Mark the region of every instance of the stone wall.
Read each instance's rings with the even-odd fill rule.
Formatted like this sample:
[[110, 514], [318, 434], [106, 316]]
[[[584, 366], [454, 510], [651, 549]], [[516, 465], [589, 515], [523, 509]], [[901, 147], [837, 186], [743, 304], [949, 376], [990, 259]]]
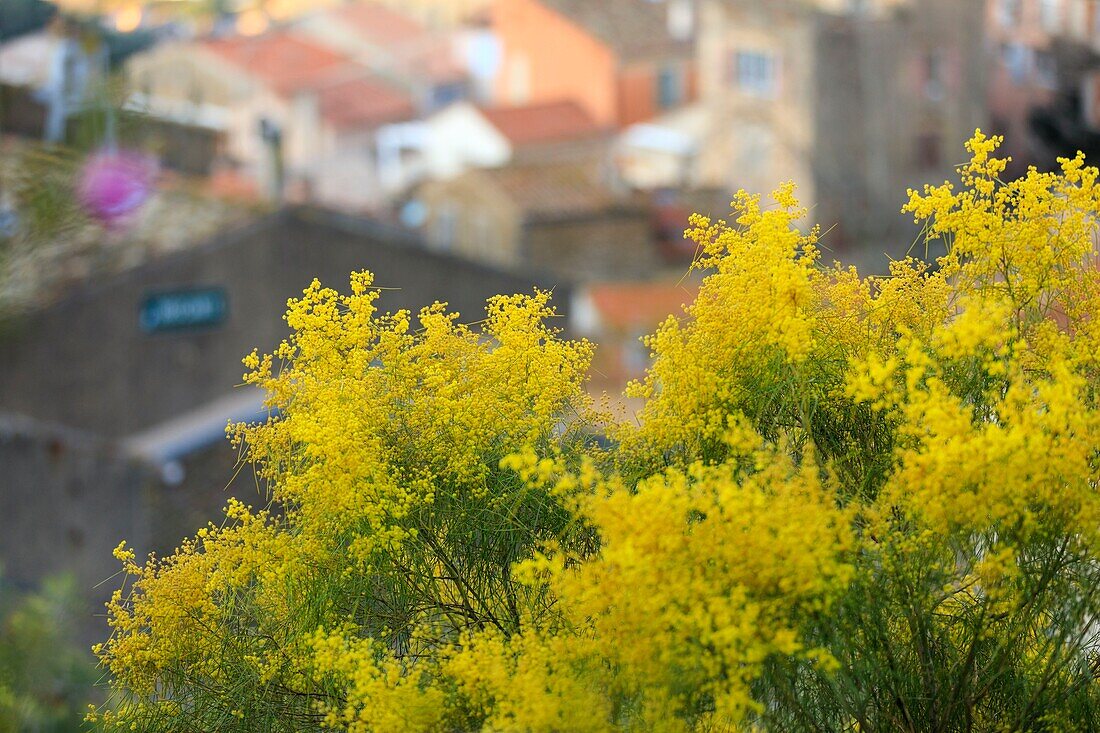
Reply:
[[584, 280], [593, 279], [623, 279], [651, 277], [662, 265], [654, 236], [652, 213], [640, 207], [624, 207], [578, 216], [535, 220], [525, 224], [522, 238], [523, 260], [536, 270]]

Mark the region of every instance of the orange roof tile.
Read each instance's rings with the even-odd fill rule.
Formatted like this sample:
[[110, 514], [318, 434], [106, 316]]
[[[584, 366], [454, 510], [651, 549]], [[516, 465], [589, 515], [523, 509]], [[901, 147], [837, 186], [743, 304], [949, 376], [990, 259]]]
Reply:
[[603, 322], [610, 327], [627, 330], [639, 328], [652, 329], [670, 315], [679, 315], [683, 313], [681, 306], [692, 303], [698, 294], [698, 285], [692, 281], [678, 282], [593, 283], [588, 289], [589, 295]]
[[313, 85], [318, 79], [349, 63], [348, 59], [335, 51], [303, 39], [285, 31], [277, 31], [258, 36], [236, 36], [206, 40], [202, 43], [206, 48], [271, 86], [277, 93], [288, 94]]
[[597, 122], [579, 105], [571, 101], [560, 101], [511, 107], [486, 108], [481, 111], [488, 121], [515, 145], [554, 142], [593, 136], [603, 130]]
[[223, 38], [203, 42], [206, 47], [265, 83], [277, 93], [286, 95], [301, 92], [316, 92], [321, 117], [338, 128], [372, 126], [413, 117], [416, 113], [413, 101], [409, 95], [388, 85], [364, 67], [328, 48], [284, 31], [278, 31], [260, 36]]
[[319, 106], [322, 117], [336, 127], [342, 129], [353, 127], [371, 127], [386, 123], [409, 119], [415, 116], [415, 109], [412, 99], [406, 94], [389, 86], [377, 79], [358, 78], [322, 87], [319, 94]]

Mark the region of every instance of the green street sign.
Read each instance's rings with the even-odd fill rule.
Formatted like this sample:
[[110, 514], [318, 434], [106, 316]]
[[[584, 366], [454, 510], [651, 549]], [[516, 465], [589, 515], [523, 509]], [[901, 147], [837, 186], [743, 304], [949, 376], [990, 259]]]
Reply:
[[150, 294], [144, 298], [140, 310], [139, 321], [141, 329], [147, 333], [208, 328], [217, 326], [224, 322], [228, 312], [228, 301], [225, 291], [220, 288], [205, 288], [203, 289], [183, 290]]

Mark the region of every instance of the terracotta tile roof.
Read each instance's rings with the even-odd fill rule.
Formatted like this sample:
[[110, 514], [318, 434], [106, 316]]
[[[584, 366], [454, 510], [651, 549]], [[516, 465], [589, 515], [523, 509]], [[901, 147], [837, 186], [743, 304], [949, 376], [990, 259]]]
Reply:
[[259, 36], [222, 38], [203, 42], [207, 48], [262, 81], [278, 94], [286, 95], [301, 92], [316, 92], [321, 118], [339, 128], [370, 127], [415, 116], [415, 107], [409, 95], [392, 87], [374, 75], [365, 67], [351, 61], [337, 52], [284, 31]]
[[416, 112], [412, 99], [406, 94], [377, 79], [369, 78], [359, 78], [324, 86], [319, 93], [319, 106], [322, 117], [338, 129], [357, 127], [372, 127], [390, 122], [412, 119]]
[[286, 31], [278, 31], [258, 36], [235, 36], [202, 41], [204, 47], [264, 82], [279, 94], [288, 94], [315, 85], [319, 79], [347, 65], [348, 59], [335, 51], [303, 39]]
[[676, 40], [669, 33], [665, 5], [644, 0], [539, 0], [546, 6], [571, 20], [605, 43], [623, 60], [633, 60], [655, 58], [667, 56], [685, 56], [691, 53], [691, 43]]
[[571, 101], [563, 101], [511, 107], [485, 108], [481, 110], [486, 119], [495, 127], [514, 145], [547, 143], [593, 136], [603, 131], [597, 122], [579, 105]]
[[663, 320], [671, 315], [678, 316], [683, 314], [683, 305], [691, 304], [698, 293], [698, 285], [692, 281], [674, 282], [648, 283], [594, 283], [586, 288], [603, 326], [624, 330], [633, 330], [639, 328], [653, 329]]
[[693, 303], [698, 292], [698, 284], [691, 281], [671, 282], [636, 282], [594, 283], [588, 287], [588, 294], [604, 326], [629, 331], [641, 328], [651, 330], [668, 316], [683, 314], [683, 305]]
[[480, 171], [521, 209], [527, 219], [549, 218], [599, 212], [622, 202], [611, 189], [600, 181], [590, 165], [569, 163], [565, 164], [516, 165]]

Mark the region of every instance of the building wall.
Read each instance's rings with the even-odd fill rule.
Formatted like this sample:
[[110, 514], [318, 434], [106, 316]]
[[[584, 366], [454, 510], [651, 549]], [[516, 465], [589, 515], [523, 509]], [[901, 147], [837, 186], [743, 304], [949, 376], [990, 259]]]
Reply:
[[1047, 106], [1058, 96], [1057, 79], [1045, 78], [1039, 67], [1043, 59], [1056, 62], [1053, 46], [1058, 39], [1065, 38], [1086, 44], [1100, 39], [1100, 30], [1097, 26], [1100, 14], [1095, 2], [1081, 2], [1066, 0], [1056, 4], [1059, 23], [1055, 25], [1044, 23], [1039, 0], [1019, 0], [1019, 14], [1014, 17], [1007, 12], [1005, 0], [987, 0], [984, 20], [988, 39], [988, 83], [987, 102], [993, 131], [1006, 137], [1003, 151], [1015, 158], [1008, 171], [1009, 175], [1021, 175], [1032, 162], [1044, 166], [1053, 164], [1053, 156], [1048, 156], [1030, 130], [1028, 117], [1034, 108]]
[[834, 250], [847, 254], [871, 253], [878, 258], [871, 266], [881, 270], [887, 263], [881, 252], [903, 257], [917, 233], [910, 216], [899, 213], [908, 189], [955, 178], [954, 165], [965, 159], [963, 144], [978, 127], [989, 127], [985, 107], [985, 71], [982, 45], [974, 43], [973, 30], [982, 26], [982, 4], [952, 0], [922, 0], [920, 7], [892, 12], [871, 20], [848, 19], [838, 22], [818, 17], [816, 36], [817, 68], [814, 145], [818, 219], [824, 227], [840, 225], [834, 232]]
[[269, 190], [271, 183], [270, 159], [259, 135], [258, 120], [265, 116], [286, 128], [291, 111], [286, 101], [267, 91], [233, 67], [195, 44], [172, 43], [157, 47], [133, 57], [127, 64], [127, 78], [130, 90], [148, 98], [155, 109], [159, 106], [178, 108], [201, 105], [217, 112], [217, 116], [224, 121], [225, 155], [240, 167], [241, 172], [258, 183], [263, 191]]
[[0, 415], [0, 466], [4, 467], [0, 484], [0, 563], [3, 581], [31, 588], [47, 576], [71, 574], [85, 604], [82, 631], [87, 638], [102, 642], [107, 630], [102, 606], [122, 583], [111, 580], [120, 569], [111, 552], [123, 538], [142, 555], [152, 549], [153, 496], [158, 482], [152, 471], [122, 454], [109, 443], [83, 433], [9, 415]]
[[567, 19], [545, 7], [536, 0], [498, 0], [493, 7], [493, 22], [503, 46], [503, 61], [496, 91], [496, 102], [503, 104], [541, 103], [571, 99], [582, 105], [596, 121], [604, 125], [618, 125], [618, 90], [616, 78], [616, 59], [606, 46]]
[[153, 97], [184, 102], [198, 103], [225, 108], [232, 107], [255, 92], [256, 84], [194, 43], [164, 43], [132, 57], [126, 64], [126, 76], [131, 89]]
[[388, 194], [378, 177], [375, 135], [372, 130], [357, 130], [339, 131], [326, 127], [319, 131], [315, 140], [316, 153], [312, 159], [301, 161], [304, 179], [307, 183], [307, 190], [301, 199], [352, 212], [375, 212], [383, 207]]
[[[653, 119], [662, 113], [693, 101], [696, 97], [697, 83], [694, 60], [689, 58], [668, 58], [663, 60], [640, 61], [622, 66], [618, 76], [618, 125], [624, 126]], [[659, 76], [663, 70], [675, 74], [679, 79], [680, 95], [664, 107], [659, 92]]]
[[521, 250], [522, 235], [520, 213], [504, 193], [476, 171], [471, 171], [458, 178], [446, 181], [428, 181], [418, 189], [417, 198], [425, 207], [424, 233], [431, 246], [440, 251], [449, 251], [461, 256], [503, 267], [517, 267], [524, 263]]
[[[880, 270], [888, 263], [882, 252], [901, 257], [916, 234], [909, 219], [897, 213], [906, 199], [906, 189], [953, 176], [952, 164], [962, 159], [962, 144], [978, 126], [986, 125], [983, 46], [975, 41], [974, 29], [981, 27], [983, 7], [978, 1], [930, 0], [911, 7], [875, 7], [867, 14], [824, 12], [798, 3], [716, 0], [705, 5], [698, 46], [701, 103], [709, 115], [709, 133], [702, 134], [695, 178], [700, 185], [767, 193], [782, 181], [794, 180], [800, 201], [810, 210], [805, 224], [819, 223], [825, 233], [823, 243], [835, 256]], [[741, 74], [743, 68], [759, 70], [761, 59], [771, 59], [772, 83], [760, 85], [758, 76]]]
[[653, 118], [659, 111], [656, 89], [657, 85], [657, 65], [652, 63], [641, 63], [630, 65], [620, 71], [617, 81], [618, 91], [618, 110], [617, 121], [620, 127]]
[[281, 147], [284, 190], [297, 200], [310, 200], [330, 206], [354, 210], [372, 209], [381, 203], [382, 193], [377, 183], [373, 152], [361, 141], [367, 130], [358, 135], [341, 134], [323, 122], [315, 94], [305, 91], [289, 97], [277, 94], [248, 78], [237, 69], [194, 44], [174, 44], [136, 56], [127, 68], [132, 89], [155, 99], [180, 103], [197, 102], [219, 110], [226, 123], [224, 152], [245, 177], [255, 182], [263, 194], [275, 194], [276, 172], [272, 150], [260, 135], [260, 121], [266, 119], [282, 131]]
[[443, 180], [453, 178], [471, 168], [496, 167], [509, 161], [513, 153], [511, 144], [471, 103], [463, 101], [451, 105], [424, 120], [396, 123], [380, 127], [376, 133], [377, 142], [379, 183], [388, 194], [397, 195], [426, 180]]
[[612, 209], [553, 220], [537, 220], [524, 224], [522, 238], [522, 260], [535, 269], [579, 280], [644, 278], [652, 276], [660, 267], [650, 216], [643, 209], [631, 207]]
[[[287, 298], [301, 292], [315, 276], [333, 287], [345, 289], [350, 271], [370, 269], [384, 290], [380, 307], [389, 310], [407, 308], [414, 311], [437, 300], [447, 301], [471, 321], [479, 320], [486, 298], [499, 293], [528, 292], [534, 284], [569, 291], [565, 280], [541, 280], [517, 272], [510, 273], [426, 250], [412, 237], [371, 222], [313, 209], [294, 209], [267, 217], [196, 248], [73, 292], [70, 297], [47, 310], [29, 314], [14, 322], [0, 345], [0, 411], [16, 412], [112, 437], [124, 437], [156, 425], [230, 393], [242, 379], [241, 358], [254, 348], [271, 351], [286, 334], [284, 314]], [[138, 324], [141, 304], [149, 293], [207, 287], [224, 288], [228, 301], [228, 315], [221, 325], [203, 330], [145, 333]]]
[[[813, 171], [814, 67], [814, 35], [807, 13], [788, 7], [774, 7], [762, 2], [722, 2], [707, 2], [703, 8], [697, 46], [700, 102], [706, 107], [711, 121], [709, 131], [702, 136], [694, 181], [699, 186], [767, 193], [782, 181], [793, 180], [799, 187], [799, 195], [805, 204], [813, 205], [816, 195]], [[775, 63], [775, 81], [772, 90], [756, 90], [740, 86], [733, 62], [737, 54], [764, 55]]]
[[380, 0], [386, 5], [412, 16], [428, 26], [449, 28], [457, 26], [481, 13], [487, 12], [493, 0]]

